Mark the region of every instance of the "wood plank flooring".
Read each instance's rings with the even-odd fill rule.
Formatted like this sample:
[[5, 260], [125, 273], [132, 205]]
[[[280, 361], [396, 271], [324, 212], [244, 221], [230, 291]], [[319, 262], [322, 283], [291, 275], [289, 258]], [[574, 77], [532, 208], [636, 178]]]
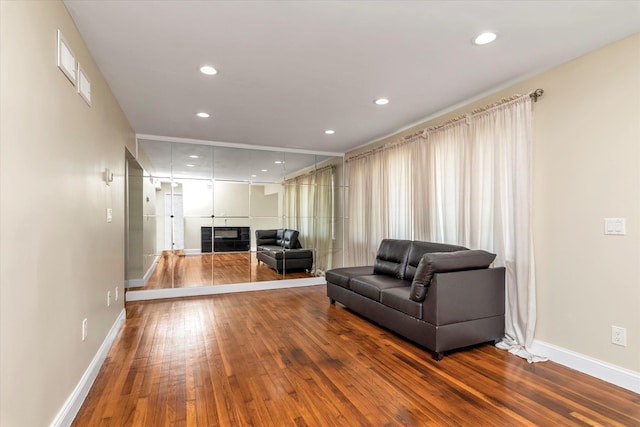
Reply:
[[295, 271], [282, 274], [257, 261], [255, 253], [243, 252], [232, 252], [186, 255], [177, 251], [173, 254], [166, 250], [159, 257], [157, 266], [143, 287], [129, 289], [155, 289], [178, 288], [265, 281], [314, 277], [313, 275], [304, 271]]
[[208, 297], [127, 303], [127, 319], [73, 425], [80, 426], [468, 426], [640, 426], [640, 396], [551, 362], [532, 364], [488, 344], [447, 354], [441, 362], [433, 361], [429, 352], [365, 320], [339, 305], [331, 306], [325, 295], [325, 285], [300, 288], [218, 295]]

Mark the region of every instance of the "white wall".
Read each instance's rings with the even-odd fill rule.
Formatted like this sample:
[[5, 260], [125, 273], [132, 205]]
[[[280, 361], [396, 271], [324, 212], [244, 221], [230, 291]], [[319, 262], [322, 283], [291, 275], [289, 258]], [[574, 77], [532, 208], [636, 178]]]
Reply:
[[[0, 426], [48, 426], [77, 384], [123, 308], [124, 254], [124, 171], [125, 145], [134, 153], [134, 134], [93, 60], [62, 3], [58, 1], [1, 1], [0, 6], [0, 203], [0, 376]], [[92, 107], [88, 106], [56, 65], [56, 29], [61, 30], [91, 81]], [[116, 285], [120, 288], [121, 299], [107, 307], [107, 290], [114, 292]], [[108, 167], [115, 173], [114, 181], [108, 187], [103, 180], [103, 171]], [[81, 341], [81, 322], [88, 318], [88, 338]], [[106, 223], [106, 208], [113, 208], [113, 223]]]
[[[542, 87], [546, 93], [534, 106], [534, 177], [533, 210], [537, 290], [537, 325], [535, 336], [538, 340], [640, 373], [640, 53], [640, 35], [636, 35], [503, 89], [381, 141], [348, 154], [349, 156], [459, 115], [516, 93], [525, 93]], [[606, 217], [626, 217], [627, 236], [604, 236], [602, 220]], [[627, 328], [627, 348], [611, 344], [611, 324]]]
[[199, 250], [201, 247], [201, 227], [205, 226], [212, 227], [213, 197], [213, 185], [211, 181], [207, 180], [184, 180], [182, 183], [183, 205], [185, 236], [185, 249], [194, 249]]
[[[282, 185], [266, 184], [268, 185], [216, 181], [214, 186], [209, 180], [184, 180], [172, 191], [182, 194], [185, 232], [185, 249], [198, 251], [201, 247], [201, 226], [249, 226], [252, 230], [281, 227], [282, 221]], [[164, 211], [164, 192], [171, 192], [171, 187], [165, 183], [161, 191], [157, 191], [158, 196], [154, 205], [155, 212], [162, 216]], [[158, 217], [156, 221], [158, 225], [157, 240], [159, 245], [163, 245], [164, 233], [164, 217]], [[216, 212], [216, 217], [212, 220], [211, 216], [212, 212]], [[252, 243], [255, 243], [255, 238], [252, 234]], [[256, 245], [251, 245], [254, 250]]]
[[217, 217], [244, 217], [248, 218], [250, 213], [250, 187], [249, 183], [243, 183], [216, 181], [214, 184], [214, 215]]

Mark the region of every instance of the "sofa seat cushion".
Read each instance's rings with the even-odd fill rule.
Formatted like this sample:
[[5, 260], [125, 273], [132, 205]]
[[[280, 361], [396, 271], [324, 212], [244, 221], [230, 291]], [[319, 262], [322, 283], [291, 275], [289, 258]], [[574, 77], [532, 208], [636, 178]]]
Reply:
[[410, 299], [411, 287], [409, 286], [405, 286], [401, 287], [397, 287], [381, 290], [381, 303], [384, 305], [399, 311], [417, 319], [422, 319], [422, 313], [423, 304]]
[[415, 276], [411, 286], [411, 299], [418, 302], [424, 301], [433, 276], [436, 273], [488, 268], [497, 255], [481, 250], [464, 250], [453, 252], [427, 253], [422, 258], [415, 273]]
[[400, 279], [387, 276], [374, 274], [374, 275], [361, 276], [355, 277], [350, 280], [350, 289], [359, 294], [374, 300], [380, 303], [380, 295], [382, 290], [397, 287], [401, 287], [410, 286], [411, 282]]
[[326, 281], [345, 288], [350, 290], [350, 281], [353, 277], [369, 275], [373, 275], [373, 266], [362, 266], [358, 267], [350, 267], [338, 268], [330, 270], [326, 272], [325, 277]]
[[308, 249], [299, 249], [283, 250], [282, 248], [275, 246], [264, 246], [259, 248], [264, 252], [268, 252], [268, 255], [278, 260], [283, 259], [297, 259], [312, 258], [312, 250]]

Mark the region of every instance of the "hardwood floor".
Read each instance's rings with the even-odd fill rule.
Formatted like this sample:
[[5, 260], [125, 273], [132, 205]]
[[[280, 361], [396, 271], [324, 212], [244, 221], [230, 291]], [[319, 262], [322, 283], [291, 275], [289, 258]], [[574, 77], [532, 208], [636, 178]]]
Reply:
[[259, 265], [254, 253], [244, 252], [211, 253], [205, 254], [186, 255], [177, 251], [172, 255], [168, 250], [159, 256], [158, 263], [153, 273], [146, 282], [144, 287], [131, 289], [158, 289], [190, 287], [277, 280], [314, 277], [313, 275], [303, 271], [294, 271], [281, 274], [261, 263]]
[[551, 362], [532, 364], [488, 344], [447, 354], [441, 362], [433, 361], [429, 352], [363, 319], [339, 305], [330, 306], [323, 286], [218, 295], [208, 297], [127, 303], [127, 319], [73, 425], [84, 426], [391, 426], [399, 425], [418, 426], [640, 426], [640, 396]]

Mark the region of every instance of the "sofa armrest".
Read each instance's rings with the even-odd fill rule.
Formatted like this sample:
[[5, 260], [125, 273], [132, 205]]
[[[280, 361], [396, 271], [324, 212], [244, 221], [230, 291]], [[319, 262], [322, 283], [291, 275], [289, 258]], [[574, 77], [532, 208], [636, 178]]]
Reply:
[[437, 326], [496, 316], [505, 315], [505, 267], [493, 268], [434, 274], [423, 305], [423, 319], [427, 322]]
[[299, 232], [295, 230], [288, 229], [284, 231], [282, 241], [282, 246], [286, 249], [297, 249], [298, 238]]
[[483, 250], [459, 250], [461, 251], [430, 253], [423, 254], [414, 275], [411, 287], [410, 299], [419, 302], [423, 301], [425, 297], [432, 278], [435, 273], [440, 273], [488, 268], [494, 260], [496, 255]]

